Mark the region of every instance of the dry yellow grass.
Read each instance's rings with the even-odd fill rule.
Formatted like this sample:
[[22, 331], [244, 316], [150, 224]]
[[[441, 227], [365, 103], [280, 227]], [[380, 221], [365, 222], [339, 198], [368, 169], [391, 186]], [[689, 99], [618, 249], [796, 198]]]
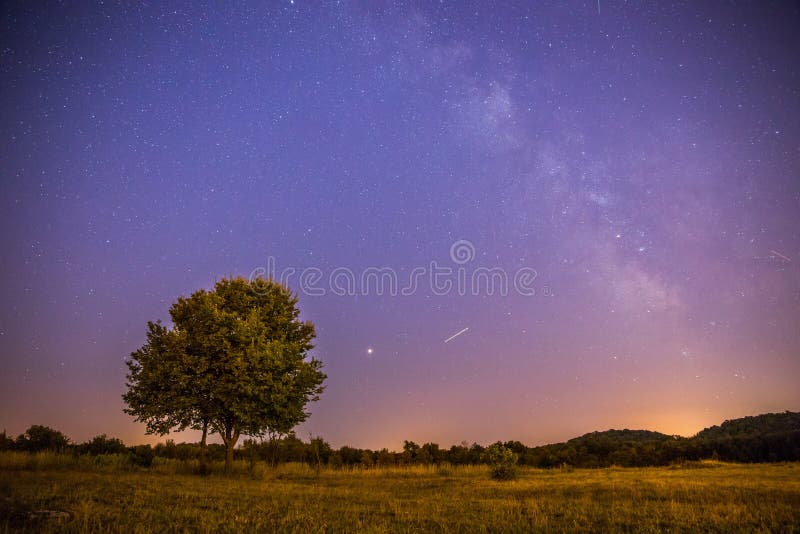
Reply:
[[[319, 474], [305, 465], [284, 465], [272, 470], [260, 464], [253, 471], [240, 463], [235, 474], [203, 477], [183, 473], [182, 465], [162, 461], [151, 470], [124, 469], [110, 460], [93, 466], [77, 461], [67, 465], [52, 461], [31, 466], [7, 457], [0, 461], [0, 530], [109, 532], [194, 531], [260, 531], [321, 532], [325, 531], [408, 532], [412, 531], [515, 532], [542, 531], [717, 531], [721, 532], [790, 531], [800, 530], [800, 464], [749, 465], [697, 464], [674, 468], [546, 470], [522, 469], [520, 479], [506, 483], [489, 480], [486, 467], [421, 467], [360, 470], [322, 470]], [[49, 517], [34, 512], [45, 510], [68, 511], [69, 517]]]

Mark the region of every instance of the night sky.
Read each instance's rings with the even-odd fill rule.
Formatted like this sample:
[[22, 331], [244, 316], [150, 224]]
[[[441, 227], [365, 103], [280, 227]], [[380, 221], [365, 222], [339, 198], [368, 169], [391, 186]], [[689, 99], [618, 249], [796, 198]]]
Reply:
[[[725, 419], [800, 408], [800, 11], [796, 2], [428, 2], [424, 3], [294, 2], [65, 5], [24, 1], [3, 7], [0, 31], [0, 247], [0, 426], [16, 436], [33, 423], [55, 427], [79, 442], [104, 432], [130, 443], [157, 441], [122, 412], [127, 356], [144, 342], [146, 321], [167, 320], [170, 303], [225, 276], [296, 269], [288, 284], [299, 293], [302, 317], [317, 324], [315, 355], [324, 361], [328, 387], [297, 435], [320, 434], [334, 445], [400, 449], [403, 439], [443, 444], [517, 439], [531, 445], [564, 440], [594, 430], [638, 427], [686, 436]], [[467, 278], [479, 267], [507, 273], [508, 293], [435, 288], [422, 276], [415, 291], [379, 294], [367, 285], [342, 296], [332, 291], [331, 273], [352, 272], [358, 280], [369, 267], [392, 269], [403, 290], [415, 269], [431, 269], [431, 261]], [[321, 276], [307, 292], [298, 275], [309, 267]], [[513, 288], [513, 276], [526, 272], [532, 296]]]

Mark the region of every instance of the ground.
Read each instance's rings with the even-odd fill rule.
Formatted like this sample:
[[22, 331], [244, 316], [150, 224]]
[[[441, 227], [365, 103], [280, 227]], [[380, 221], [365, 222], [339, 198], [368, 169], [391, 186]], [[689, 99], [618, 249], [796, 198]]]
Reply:
[[465, 531], [517, 532], [538, 531], [747, 531], [797, 531], [800, 527], [800, 464], [745, 465], [704, 463], [658, 468], [566, 469], [543, 470], [523, 469], [518, 480], [503, 482], [489, 480], [486, 467], [422, 467], [351, 470], [322, 469], [319, 473], [304, 465], [287, 465], [272, 469], [260, 464], [251, 469], [243, 462], [231, 476], [218, 473], [203, 477], [189, 473], [189, 467], [162, 461], [150, 469], [122, 467], [122, 463], [83, 460], [65, 465], [55, 462], [25, 462], [18, 455], [11, 460], [0, 458], [0, 530], [123, 532], [176, 531], [287, 531], [291, 532], [348, 531], [370, 532]]

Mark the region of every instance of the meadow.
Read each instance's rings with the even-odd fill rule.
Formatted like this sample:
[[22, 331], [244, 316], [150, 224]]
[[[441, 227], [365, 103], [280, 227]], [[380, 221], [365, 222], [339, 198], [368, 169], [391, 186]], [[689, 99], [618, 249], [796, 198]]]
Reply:
[[695, 462], [667, 467], [586, 469], [521, 469], [517, 480], [491, 481], [486, 466], [419, 466], [363, 469], [315, 469], [304, 464], [285, 464], [272, 468], [263, 463], [237, 462], [234, 471], [225, 474], [218, 465], [208, 477], [193, 474], [196, 464], [158, 458], [149, 469], [132, 466], [123, 456], [74, 456], [45, 453], [0, 453], [0, 532], [136, 532], [169, 531], [407, 532], [652, 531], [786, 532], [800, 530], [800, 464], [730, 464], [714, 462]]

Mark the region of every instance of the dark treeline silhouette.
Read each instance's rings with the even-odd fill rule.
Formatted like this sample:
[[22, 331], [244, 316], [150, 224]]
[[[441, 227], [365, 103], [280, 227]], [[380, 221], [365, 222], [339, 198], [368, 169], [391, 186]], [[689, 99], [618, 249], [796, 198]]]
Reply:
[[[626, 467], [660, 466], [689, 461], [708, 459], [735, 462], [761, 462], [800, 461], [800, 414], [787, 411], [732, 420], [706, 429], [691, 438], [672, 436], [645, 430], [612, 430], [590, 433], [563, 443], [529, 447], [517, 441], [500, 443], [518, 455], [520, 464], [543, 468], [564, 466], [583, 467], [606, 467], [614, 465]], [[253, 462], [261, 461], [273, 464], [302, 461], [311, 465], [336, 467], [351, 466], [363, 467], [444, 464], [459, 465], [484, 463], [486, 447], [467, 442], [444, 449], [435, 443], [418, 444], [407, 440], [400, 451], [362, 449], [348, 446], [334, 449], [320, 437], [304, 441], [291, 433], [285, 437], [261, 440], [247, 440], [235, 451], [237, 459]], [[0, 432], [0, 450], [68, 452], [81, 455], [127, 454], [136, 465], [149, 466], [155, 457], [179, 460], [198, 460], [201, 453], [200, 445], [195, 443], [175, 443], [171, 440], [154, 446], [142, 445], [127, 447], [120, 440], [101, 435], [84, 443], [74, 444], [61, 432], [35, 424], [15, 439]], [[209, 444], [208, 450], [209, 459], [219, 461], [226, 459], [224, 445]]]

